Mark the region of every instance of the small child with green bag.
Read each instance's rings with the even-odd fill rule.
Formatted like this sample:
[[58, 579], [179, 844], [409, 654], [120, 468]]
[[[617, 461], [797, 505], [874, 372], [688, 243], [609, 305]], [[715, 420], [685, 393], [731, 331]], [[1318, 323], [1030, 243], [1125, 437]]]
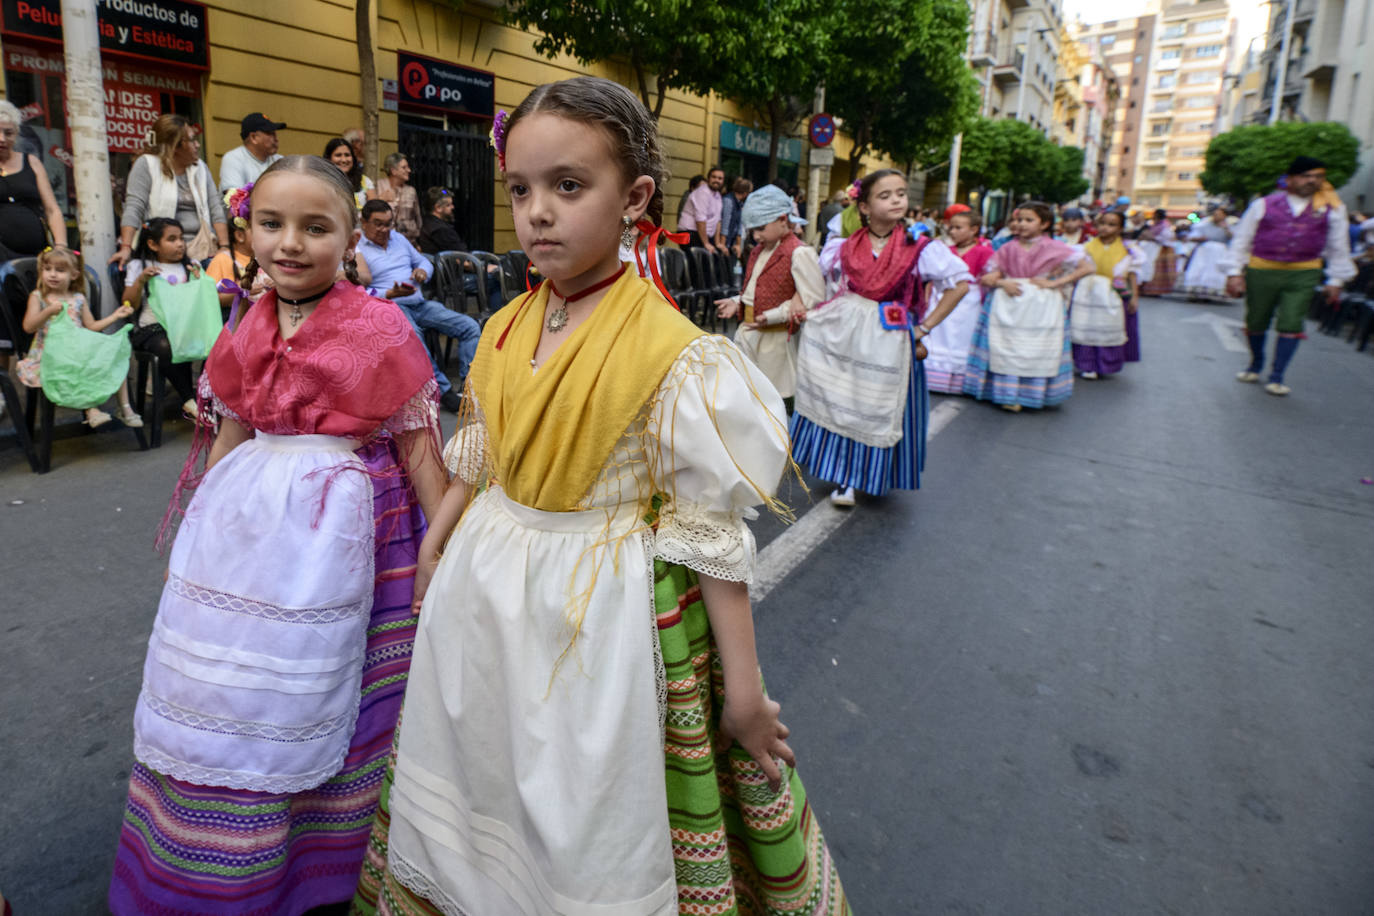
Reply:
[[152, 354], [157, 358], [162, 375], [172, 383], [183, 403], [183, 411], [190, 417], [196, 417], [195, 391], [190, 363], [206, 357], [222, 326], [218, 297], [213, 282], [205, 276], [198, 265], [187, 258], [186, 243], [180, 224], [173, 218], [156, 217], [147, 221], [141, 229], [135, 255], [126, 265], [124, 301], [134, 304], [138, 315], [130, 340], [134, 349]]
[[[30, 294], [22, 324], [25, 331], [35, 335], [28, 356], [18, 363], [18, 377], [25, 386], [43, 389], [47, 398], [57, 405], [85, 410], [85, 422], [94, 428], [110, 422], [111, 416], [98, 408], [114, 393], [118, 393], [118, 419], [127, 427], [141, 427], [144, 423], [128, 402], [127, 378], [131, 353], [127, 325], [110, 336], [99, 332], [134, 312], [127, 302], [106, 318], [96, 320], [85, 298], [85, 272], [80, 253], [61, 246], [47, 249], [38, 256], [36, 289]], [[58, 317], [65, 311], [70, 322]]]

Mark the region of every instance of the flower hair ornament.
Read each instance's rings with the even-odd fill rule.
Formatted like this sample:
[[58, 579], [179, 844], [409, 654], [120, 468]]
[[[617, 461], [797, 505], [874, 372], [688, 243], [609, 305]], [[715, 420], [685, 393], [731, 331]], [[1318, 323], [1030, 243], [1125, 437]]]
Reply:
[[251, 214], [250, 197], [254, 183], [251, 182], [242, 188], [233, 188], [224, 194], [224, 204], [234, 226], [243, 229], [249, 229], [249, 219]]
[[845, 192], [850, 201], [857, 200], [859, 195], [862, 179], [856, 179]]
[[497, 153], [498, 165], [503, 173], [506, 168], [505, 150], [508, 124], [510, 116], [506, 110], [502, 109], [497, 112], [493, 121], [493, 125], [489, 135], [491, 145]]

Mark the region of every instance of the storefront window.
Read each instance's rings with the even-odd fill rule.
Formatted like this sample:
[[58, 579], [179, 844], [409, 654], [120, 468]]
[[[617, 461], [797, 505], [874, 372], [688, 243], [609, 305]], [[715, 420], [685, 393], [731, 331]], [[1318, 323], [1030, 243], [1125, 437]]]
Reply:
[[[147, 133], [158, 116], [167, 112], [183, 115], [194, 125], [201, 125], [200, 75], [167, 67], [157, 70], [116, 61], [112, 56], [103, 62], [103, 79], [106, 96], [106, 120], [116, 212], [122, 209], [125, 180], [135, 158], [145, 149]], [[49, 175], [58, 204], [69, 217], [75, 216], [75, 190], [71, 172], [72, 158], [65, 106], [64, 83], [64, 61], [60, 49], [36, 47], [7, 43], [4, 48], [4, 73], [8, 99], [20, 109], [25, 118], [20, 140], [25, 151], [39, 155]]]

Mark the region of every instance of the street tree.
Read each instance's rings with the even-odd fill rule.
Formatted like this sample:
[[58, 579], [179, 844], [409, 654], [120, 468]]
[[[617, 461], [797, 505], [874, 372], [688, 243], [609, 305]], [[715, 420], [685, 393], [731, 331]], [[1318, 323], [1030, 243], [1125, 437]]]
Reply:
[[1341, 187], [1358, 168], [1359, 141], [1344, 124], [1336, 122], [1280, 122], [1270, 125], [1244, 125], [1212, 138], [1206, 152], [1206, 167], [1199, 177], [1204, 190], [1213, 195], [1227, 195], [1242, 204], [1253, 196], [1269, 192], [1294, 158], [1300, 155], [1315, 156], [1326, 163], [1328, 178], [1335, 187]]
[[355, 11], [355, 38], [359, 59], [359, 73], [363, 119], [362, 128], [365, 138], [365, 162], [375, 167], [378, 162], [378, 141], [379, 127], [378, 96], [379, 88], [376, 71], [376, 63], [371, 24], [371, 0], [357, 0]]
[[857, 177], [861, 159], [869, 152], [882, 151], [901, 161], [923, 158], [926, 151], [943, 144], [964, 128], [977, 109], [977, 83], [963, 56], [967, 43], [969, 8], [965, 0], [838, 0], [833, 5], [839, 27], [834, 30], [834, 44], [826, 76], [827, 104], [855, 144], [850, 159], [850, 180]]
[[1085, 155], [1083, 149], [1073, 146], [1055, 146], [1050, 144], [1049, 171], [1045, 181], [1036, 196], [1049, 203], [1067, 203], [1078, 199], [1089, 189], [1090, 183], [1083, 173]]
[[703, 95], [717, 88], [722, 75], [742, 54], [743, 40], [737, 35], [735, 6], [718, 0], [515, 0], [504, 12], [508, 22], [539, 34], [534, 46], [538, 53], [551, 58], [567, 52], [583, 65], [615, 59], [625, 60], [630, 66], [636, 91], [656, 120], [661, 115], [668, 90], [679, 89]]
[[960, 174], [966, 185], [989, 189], [1015, 190], [1035, 195], [1049, 183], [1056, 171], [1053, 148], [1040, 132], [1027, 123], [1010, 119], [977, 118], [963, 133]]
[[767, 176], [770, 181], [777, 177], [777, 155], [781, 138], [791, 133], [811, 110], [814, 86], [825, 77], [834, 34], [840, 30], [833, 3], [820, 0], [742, 0], [734, 6], [739, 25], [733, 37], [737, 44], [727, 59], [731, 64], [720, 68], [717, 92], [757, 110], [771, 131]]

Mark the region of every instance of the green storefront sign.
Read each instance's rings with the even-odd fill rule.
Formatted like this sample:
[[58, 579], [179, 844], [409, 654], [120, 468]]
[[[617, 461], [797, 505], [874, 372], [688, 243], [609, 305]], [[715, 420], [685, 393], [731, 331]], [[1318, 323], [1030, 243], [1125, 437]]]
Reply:
[[[768, 157], [771, 136], [768, 132], [750, 128], [730, 122], [722, 122], [720, 126], [720, 146], [722, 150], [731, 150], [750, 155]], [[799, 163], [801, 159], [802, 144], [800, 139], [791, 137], [779, 138], [778, 149], [778, 160], [785, 162]]]

